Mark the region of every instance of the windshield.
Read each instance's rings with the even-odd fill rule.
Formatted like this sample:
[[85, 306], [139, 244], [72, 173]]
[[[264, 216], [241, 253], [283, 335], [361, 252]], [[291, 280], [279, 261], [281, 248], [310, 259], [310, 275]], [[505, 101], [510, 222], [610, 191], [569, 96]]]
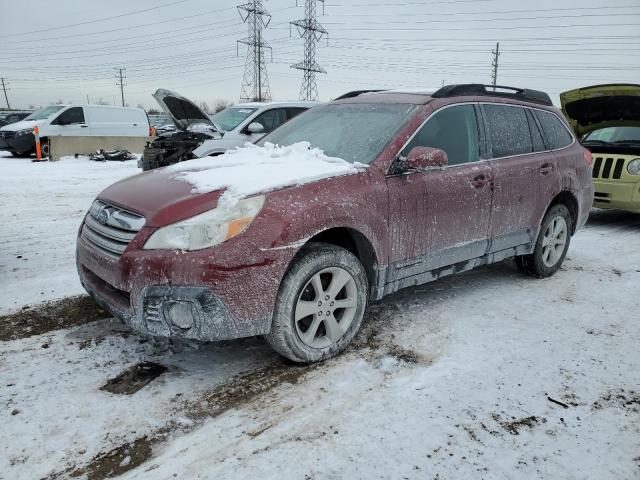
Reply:
[[231, 131], [254, 112], [258, 109], [256, 108], [229, 107], [215, 114], [211, 118], [213, 123], [221, 128], [225, 131]]
[[640, 142], [640, 127], [626, 126], [622, 126], [620, 127], [608, 127], [594, 131], [588, 134], [583, 138], [583, 142], [595, 141], [600, 142], [613, 143], [636, 142]]
[[371, 164], [416, 110], [416, 105], [375, 103], [373, 104], [332, 104], [316, 107], [301, 114], [278, 128], [258, 142], [259, 146], [267, 142], [283, 146], [287, 146], [302, 141], [308, 141], [312, 147], [320, 148], [326, 155], [340, 158], [351, 163]]
[[24, 119], [26, 120], [42, 120], [48, 118], [49, 116], [65, 107], [61, 105], [51, 106], [45, 107], [36, 111]]

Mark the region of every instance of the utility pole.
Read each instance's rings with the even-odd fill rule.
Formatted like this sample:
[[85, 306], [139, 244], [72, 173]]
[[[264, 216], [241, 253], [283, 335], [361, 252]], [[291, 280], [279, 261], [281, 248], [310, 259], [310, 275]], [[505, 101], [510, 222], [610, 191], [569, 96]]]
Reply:
[[304, 60], [290, 67], [304, 72], [300, 95], [300, 100], [318, 100], [318, 94], [315, 73], [327, 73], [315, 60], [316, 45], [323, 36], [328, 35], [328, 33], [320, 23], [316, 20], [317, 12], [317, 1], [322, 1], [324, 11], [324, 0], [305, 0], [305, 17], [304, 19], [291, 22], [291, 25], [297, 27], [298, 33], [304, 40]]
[[264, 56], [264, 49], [271, 49], [270, 45], [263, 40], [262, 30], [269, 25], [271, 17], [268, 11], [263, 8], [262, 0], [250, 0], [249, 2], [238, 6], [238, 11], [244, 23], [248, 25], [248, 37], [236, 43], [246, 45], [247, 49], [244, 74], [242, 84], [240, 102], [259, 101], [266, 101], [271, 99], [270, 91]]
[[493, 68], [492, 73], [492, 81], [493, 89], [495, 92], [496, 88], [497, 81], [498, 75], [498, 63], [500, 53], [499, 50], [499, 42], [497, 42], [495, 51], [492, 51], [493, 56], [492, 67]]
[[2, 85], [3, 90], [5, 99], [7, 106], [8, 110], [11, 110], [7, 94], [7, 90], [9, 90], [7, 87], [6, 78], [2, 77], [0, 77], [0, 81]]
[[122, 106], [124, 107], [125, 105], [124, 94], [123, 87], [127, 85], [123, 82], [126, 77], [122, 73], [127, 70], [124, 68], [115, 68], [116, 72], [115, 79], [116, 77], [117, 81], [116, 85], [120, 87], [121, 93]]

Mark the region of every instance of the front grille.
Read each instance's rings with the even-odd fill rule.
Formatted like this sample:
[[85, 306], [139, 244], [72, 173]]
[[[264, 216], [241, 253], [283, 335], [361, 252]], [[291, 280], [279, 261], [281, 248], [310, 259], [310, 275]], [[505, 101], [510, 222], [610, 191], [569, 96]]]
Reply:
[[0, 131], [0, 138], [5, 139], [9, 139], [14, 137], [15, 136], [15, 132], [13, 131]]
[[141, 216], [97, 200], [92, 205], [85, 219], [81, 235], [84, 240], [103, 253], [114, 258], [119, 258], [144, 224], [146, 220]]
[[616, 159], [611, 157], [596, 157], [594, 161], [594, 165], [592, 174], [593, 178], [610, 179], [620, 179], [624, 168], [625, 159], [621, 158]]

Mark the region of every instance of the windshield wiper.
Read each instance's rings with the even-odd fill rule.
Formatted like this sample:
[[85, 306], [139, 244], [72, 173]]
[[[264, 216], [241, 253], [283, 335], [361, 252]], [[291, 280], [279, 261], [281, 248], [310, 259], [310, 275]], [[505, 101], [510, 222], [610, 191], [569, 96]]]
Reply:
[[613, 142], [613, 144], [617, 145], [630, 144], [635, 145], [640, 144], [640, 140], [628, 139], [630, 140], [621, 140]]
[[592, 144], [605, 145], [609, 145], [612, 143], [610, 142], [609, 142], [601, 140], [594, 140], [596, 139], [591, 140], [587, 139], [588, 140], [584, 140], [580, 143], [585, 144], [590, 143]]

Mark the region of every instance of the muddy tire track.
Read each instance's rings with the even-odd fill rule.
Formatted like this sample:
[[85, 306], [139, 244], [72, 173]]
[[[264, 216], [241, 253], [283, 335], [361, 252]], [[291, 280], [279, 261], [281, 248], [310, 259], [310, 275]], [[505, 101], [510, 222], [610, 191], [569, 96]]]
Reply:
[[16, 312], [0, 316], [0, 341], [10, 341], [29, 337], [57, 330], [71, 327], [110, 317], [110, 314], [97, 305], [93, 299], [87, 295], [81, 295], [43, 303], [33, 307], [27, 306]]

